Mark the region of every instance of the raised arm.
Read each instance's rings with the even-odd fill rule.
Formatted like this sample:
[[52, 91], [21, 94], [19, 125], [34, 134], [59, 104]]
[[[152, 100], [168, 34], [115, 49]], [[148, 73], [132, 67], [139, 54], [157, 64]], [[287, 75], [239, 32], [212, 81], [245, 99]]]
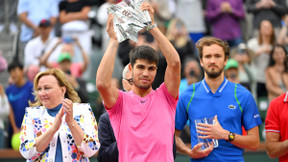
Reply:
[[[178, 97], [180, 81], [181, 77], [180, 74], [181, 65], [179, 55], [176, 50], [170, 42], [162, 33], [157, 27], [155, 27], [149, 30], [151, 34], [152, 34], [165, 58], [167, 62], [167, 66], [165, 74], [164, 82], [166, 87], [167, 87], [168, 92], [175, 98], [177, 98]], [[146, 2], [142, 3], [141, 8], [143, 10], [148, 10], [149, 13], [152, 21], [152, 26], [155, 24], [154, 19], [154, 11], [152, 7], [149, 3]]]
[[20, 131], [20, 130], [17, 126], [15, 120], [14, 112], [11, 104], [9, 102], [10, 108], [8, 117], [12, 128], [13, 130], [13, 134], [19, 133]]
[[81, 45], [81, 44], [77, 38], [76, 37], [75, 43], [76, 41], [76, 44], [78, 47], [80, 49], [83, 60], [83, 63], [81, 67], [81, 72], [85, 73], [83, 72], [85, 72], [87, 68], [89, 63], [89, 59], [86, 52], [85, 51]]
[[278, 36], [277, 42], [282, 45], [288, 44], [288, 39], [287, 35], [288, 29], [287, 31], [288, 25], [288, 24], [286, 25], [284, 25], [281, 29]]
[[116, 102], [119, 94], [117, 88], [111, 84], [111, 80], [114, 66], [115, 59], [117, 52], [117, 51], [119, 44], [113, 26], [113, 20], [114, 16], [111, 14], [109, 14], [107, 22], [107, 27], [106, 29], [110, 38], [109, 44], [98, 68], [96, 78], [96, 86], [105, 104], [106, 108], [110, 109]]
[[52, 65], [47, 62], [48, 60], [48, 59], [54, 51], [58, 46], [59, 45], [63, 42], [62, 41], [59, 37], [59, 39], [56, 43], [52, 48], [51, 50], [50, 50], [46, 53], [40, 58], [40, 65], [43, 65], [48, 68], [52, 68]]

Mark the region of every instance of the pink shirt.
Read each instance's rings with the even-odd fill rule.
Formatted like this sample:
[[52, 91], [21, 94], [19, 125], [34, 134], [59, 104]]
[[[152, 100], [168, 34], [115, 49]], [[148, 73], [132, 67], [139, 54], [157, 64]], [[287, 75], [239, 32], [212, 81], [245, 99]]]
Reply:
[[[81, 66], [82, 68], [83, 64], [81, 63], [72, 63], [70, 69], [71, 75], [78, 78], [82, 76]], [[53, 68], [59, 68], [59, 64], [55, 62], [53, 63], [52, 64]]]
[[178, 98], [174, 99], [167, 90], [165, 84], [161, 84], [160, 88], [151, 91], [148, 95], [142, 98], [131, 91], [129, 92], [125, 92], [119, 91], [119, 95], [115, 104], [108, 112], [109, 116], [114, 132], [119, 152], [119, 162], [144, 162], [151, 161], [174, 162], [172, 149], [173, 147], [173, 139], [175, 127], [175, 116], [176, 106]]

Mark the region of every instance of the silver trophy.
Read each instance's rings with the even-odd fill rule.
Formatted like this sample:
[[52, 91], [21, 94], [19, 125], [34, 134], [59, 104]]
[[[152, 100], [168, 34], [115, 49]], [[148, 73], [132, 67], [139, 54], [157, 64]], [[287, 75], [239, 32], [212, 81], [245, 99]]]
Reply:
[[112, 5], [109, 9], [108, 7], [108, 13], [112, 13], [114, 16], [113, 22], [114, 24], [114, 29], [116, 33], [119, 42], [121, 42], [127, 39], [130, 39], [136, 42], [138, 37], [138, 32], [144, 28], [151, 25], [151, 19], [149, 14], [148, 11], [142, 11], [141, 12], [140, 7], [143, 1], [141, 0], [124, 0], [116, 5]]

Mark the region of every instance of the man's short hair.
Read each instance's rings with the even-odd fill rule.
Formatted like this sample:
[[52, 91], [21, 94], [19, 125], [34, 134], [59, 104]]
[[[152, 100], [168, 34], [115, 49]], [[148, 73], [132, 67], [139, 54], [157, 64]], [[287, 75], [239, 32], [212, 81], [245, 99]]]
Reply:
[[203, 55], [203, 47], [206, 46], [210, 46], [214, 44], [216, 44], [222, 47], [224, 51], [225, 55], [225, 58], [229, 58], [230, 51], [229, 46], [227, 42], [217, 38], [213, 37], [204, 37], [197, 41], [196, 46], [197, 47], [200, 59], [202, 59]]
[[135, 48], [130, 51], [129, 56], [130, 62], [132, 66], [133, 67], [137, 59], [141, 59], [146, 60], [150, 63], [156, 63], [156, 65], [158, 65], [159, 57], [156, 51], [152, 48], [148, 46], [139, 46]]
[[19, 62], [13, 62], [9, 64], [8, 68], [8, 72], [9, 72], [14, 69], [18, 68], [22, 70], [23, 70], [23, 64], [22, 64]]

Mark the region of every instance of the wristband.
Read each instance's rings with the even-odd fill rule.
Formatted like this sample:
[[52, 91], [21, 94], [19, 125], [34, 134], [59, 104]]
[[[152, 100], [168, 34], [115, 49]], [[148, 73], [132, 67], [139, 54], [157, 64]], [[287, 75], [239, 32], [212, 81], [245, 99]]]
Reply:
[[157, 27], [157, 23], [154, 24], [146, 27], [147, 32], [148, 31], [156, 27]]

